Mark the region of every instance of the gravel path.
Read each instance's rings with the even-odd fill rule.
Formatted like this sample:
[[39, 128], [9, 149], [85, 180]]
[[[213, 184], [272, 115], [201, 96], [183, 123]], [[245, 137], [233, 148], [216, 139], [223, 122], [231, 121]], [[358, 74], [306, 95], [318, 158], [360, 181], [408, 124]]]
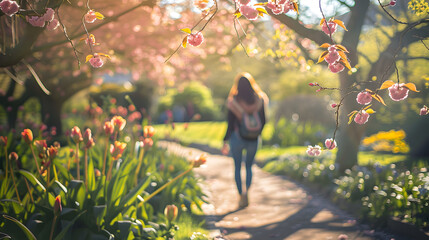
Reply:
[[[204, 187], [209, 199], [210, 205], [204, 205], [204, 211], [207, 216], [208, 226], [213, 238], [233, 240], [248, 239], [262, 240], [267, 239], [285, 239], [289, 240], [312, 239], [323, 239], [332, 240], [341, 239], [341, 235], [347, 239], [365, 240], [370, 239], [393, 239], [392, 237], [382, 233], [371, 231], [367, 226], [359, 224], [350, 216], [333, 205], [322, 197], [309, 192], [297, 184], [283, 177], [272, 175], [263, 171], [257, 166], [253, 166], [254, 179], [249, 194], [250, 205], [244, 209], [238, 209], [238, 194], [235, 186], [233, 172], [233, 162], [232, 158], [220, 155], [208, 155], [207, 164], [194, 171], [206, 180]], [[199, 156], [203, 151], [193, 148], [187, 148], [171, 142], [158, 142], [159, 146], [166, 148], [171, 152], [191, 159]], [[245, 177], [244, 166], [242, 176]], [[397, 240], [402, 238], [393, 238]]]

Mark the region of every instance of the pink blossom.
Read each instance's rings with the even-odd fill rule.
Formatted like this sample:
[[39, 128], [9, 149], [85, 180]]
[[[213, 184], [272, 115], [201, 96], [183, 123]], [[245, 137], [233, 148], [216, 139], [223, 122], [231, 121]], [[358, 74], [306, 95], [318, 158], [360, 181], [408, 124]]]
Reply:
[[309, 145], [306, 152], [309, 156], [319, 156], [321, 153], [321, 147], [317, 145], [314, 146], [314, 147], [310, 145]]
[[333, 108], [336, 108], [338, 105], [335, 103], [331, 104], [332, 109]]
[[[337, 25], [336, 23], [332, 21], [327, 21], [329, 22], [324, 22], [322, 25], [322, 31], [326, 33], [325, 34], [329, 35], [328, 36], [334, 33], [337, 29]], [[328, 28], [329, 26], [329, 30]]]
[[428, 107], [427, 106], [423, 106], [420, 110], [420, 115], [423, 115], [421, 116], [426, 115], [428, 114]]
[[360, 104], [364, 105], [368, 105], [372, 100], [372, 97], [370, 93], [366, 91], [364, 91], [360, 92], [357, 96], [356, 101]]
[[97, 19], [95, 11], [91, 10], [90, 10], [85, 14], [84, 18], [87, 23], [91, 23], [95, 22], [96, 18]]
[[102, 59], [99, 56], [95, 56], [89, 60], [90, 64], [95, 68], [99, 68], [102, 67], [104, 63]]
[[58, 28], [59, 24], [59, 21], [57, 19], [53, 19], [51, 22], [50, 21], [46, 27], [46, 29], [50, 30], [54, 30]]
[[341, 57], [340, 56], [335, 47], [335, 50], [331, 51], [326, 55], [324, 59], [328, 64], [332, 64], [340, 60]]
[[289, 11], [294, 9], [293, 3], [291, 1], [287, 1], [283, 6], [283, 13], [287, 13]]
[[331, 72], [336, 73], [343, 71], [345, 67], [339, 62], [334, 62], [336, 63], [331, 64], [328, 66], [331, 71]]
[[202, 44], [202, 43], [204, 40], [204, 38], [201, 32], [196, 32], [198, 33], [188, 35], [187, 42], [191, 45], [197, 47]]
[[270, 1], [269, 3], [268, 1], [267, 7], [272, 10], [272, 12], [276, 15], [282, 14], [284, 11], [284, 5], [282, 4], [277, 3], [277, 4], [274, 2]]
[[241, 5], [248, 5], [250, 2], [250, 0], [236, 0], [238, 4], [239, 3]]
[[43, 17], [33, 16], [29, 17], [27, 16], [26, 18], [27, 20], [32, 26], [37, 27], [44, 27], [45, 25], [45, 21]]
[[409, 89], [403, 86], [406, 85], [403, 83], [399, 84], [397, 83], [388, 88], [390, 98], [395, 101], [399, 101], [403, 100], [408, 97], [408, 95]]
[[337, 239], [340, 240], [347, 240], [348, 238], [349, 237], [345, 234], [340, 234]]
[[51, 8], [47, 8], [46, 12], [45, 13], [42, 17], [45, 21], [50, 22], [54, 20], [54, 13], [55, 13], [53, 9]]
[[331, 138], [325, 140], [325, 144], [326, 148], [330, 150], [335, 149], [337, 145], [336, 141]]
[[0, 8], [2, 12], [6, 15], [10, 17], [17, 13], [19, 9], [20, 6], [18, 5], [16, 1], [6, 0], [2, 0], [4, 1], [0, 2]]
[[389, 4], [391, 6], [395, 6], [396, 4], [396, 0], [391, 0]]
[[364, 124], [368, 121], [369, 115], [365, 110], [363, 110], [359, 112], [355, 115], [354, 121], [359, 124]]
[[246, 5], [244, 5], [240, 7], [240, 12], [249, 20], [256, 20], [258, 17], [259, 12], [258, 11], [254, 6]]

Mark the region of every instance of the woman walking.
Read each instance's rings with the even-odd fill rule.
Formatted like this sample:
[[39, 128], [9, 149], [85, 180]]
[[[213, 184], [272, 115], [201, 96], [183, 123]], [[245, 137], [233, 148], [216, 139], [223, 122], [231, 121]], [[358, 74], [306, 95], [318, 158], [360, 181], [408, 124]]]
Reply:
[[[223, 154], [227, 155], [230, 151], [235, 163], [235, 180], [239, 196], [239, 209], [248, 206], [248, 191], [251, 185], [252, 179], [252, 171], [251, 169], [258, 146], [258, 138], [265, 124], [265, 109], [264, 105], [268, 103], [268, 96], [259, 88], [251, 74], [244, 72], [237, 75], [228, 97], [227, 102], [228, 113], [227, 117], [228, 121], [228, 125], [224, 140], [224, 145], [222, 149]], [[244, 149], [246, 153], [245, 161], [246, 171], [246, 188], [244, 192], [242, 188], [241, 169]], [[229, 142], [229, 150], [228, 147], [228, 140]]]

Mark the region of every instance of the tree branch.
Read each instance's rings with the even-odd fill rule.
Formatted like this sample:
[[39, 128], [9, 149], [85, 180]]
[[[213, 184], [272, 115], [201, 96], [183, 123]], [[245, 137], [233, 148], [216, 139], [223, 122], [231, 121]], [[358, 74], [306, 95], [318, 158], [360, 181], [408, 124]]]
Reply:
[[327, 42], [330, 42], [330, 38], [323, 32], [320, 30], [318, 30], [307, 28], [301, 23], [298, 21], [286, 15], [276, 15], [272, 13], [270, 9], [266, 9], [272, 17], [278, 20], [292, 30], [303, 37], [308, 38], [313, 41], [320, 45]]
[[[114, 16], [105, 19], [99, 24], [88, 29], [88, 33], [94, 31], [111, 22], [117, 21], [118, 19], [124, 15], [133, 11], [143, 6], [147, 6], [151, 7], [155, 6], [157, 0], [145, 0], [145, 1], [134, 6]], [[69, 42], [68, 38], [64, 40], [62, 40], [50, 43], [37, 47], [34, 48], [32, 52], [33, 53], [41, 51]], [[85, 34], [87, 33], [84, 30], [80, 32], [69, 37], [70, 41], [80, 37]]]
[[380, 55], [377, 61], [372, 65], [371, 69], [368, 74], [367, 80], [370, 80], [373, 76], [377, 76], [378, 81], [376, 82], [381, 85], [382, 81], [384, 81], [386, 76], [390, 76], [394, 70], [392, 67], [396, 59], [396, 56], [401, 49], [408, 46], [413, 43], [429, 37], [429, 22], [423, 21], [421, 22], [425, 25], [417, 29], [415, 25], [411, 25], [405, 29], [395, 34], [390, 43], [386, 48]]

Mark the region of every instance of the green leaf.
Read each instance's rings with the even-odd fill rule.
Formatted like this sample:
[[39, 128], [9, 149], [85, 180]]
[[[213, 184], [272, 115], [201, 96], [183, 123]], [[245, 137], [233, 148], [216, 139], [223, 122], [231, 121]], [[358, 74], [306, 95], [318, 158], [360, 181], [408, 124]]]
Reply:
[[93, 161], [91, 157], [91, 154], [89, 154], [90, 158], [89, 156], [88, 171], [88, 190], [90, 191], [94, 191], [96, 187], [95, 180], [95, 175]]
[[23, 207], [26, 206], [16, 200], [12, 199], [1, 199], [0, 202], [0, 206], [3, 206], [5, 208], [9, 206], [12, 206], [10, 207], [14, 209], [10, 211], [14, 211], [16, 214], [25, 213], [26, 211], [27, 210]]
[[72, 179], [71, 176], [70, 170], [69, 172], [59, 161], [54, 161], [54, 164], [57, 169], [65, 179], [68, 182]]
[[29, 240], [37, 240], [36, 238], [30, 230], [23, 224], [16, 219], [7, 215], [2, 215], [4, 218], [15, 223], [16, 224], [22, 229]]
[[119, 204], [121, 206], [125, 206], [130, 204], [135, 201], [138, 195], [141, 194], [142, 194], [143, 190], [147, 188], [150, 183], [150, 177], [146, 177], [145, 180], [143, 180], [135, 187], [130, 191], [129, 191], [127, 195], [121, 198], [121, 200]]
[[128, 237], [131, 232], [131, 228], [133, 224], [131, 221], [117, 221], [116, 223], [118, 227], [117, 227], [119, 230], [119, 239], [128, 239]]
[[10, 236], [4, 233], [1, 233], [0, 231], [0, 240], [7, 239], [12, 239]]
[[[57, 186], [58, 188], [59, 189], [66, 194], [68, 193], [66, 192], [68, 192], [66, 187], [60, 182], [55, 180], [53, 184]], [[61, 194], [59, 192], [55, 192], [56, 196], [57, 195]]]
[[83, 181], [79, 180], [72, 180], [71, 182], [70, 180], [69, 186], [70, 194], [68, 194], [68, 197], [72, 198], [70, 199], [72, 203], [77, 202], [79, 203], [79, 207], [81, 210], [83, 206], [82, 206], [85, 200], [86, 196], [86, 192], [83, 186]]
[[106, 205], [101, 205], [99, 206], [94, 206], [93, 208], [93, 212], [95, 216], [96, 220], [96, 225], [100, 227], [103, 223], [104, 221], [104, 217], [106, 214]]
[[35, 187], [38, 192], [41, 193], [46, 191], [45, 187], [41, 184], [39, 180], [31, 173], [25, 170], [19, 170], [19, 173], [23, 175], [31, 183], [33, 187]]
[[79, 217], [85, 213], [86, 213], [86, 210], [84, 210], [84, 211], [80, 213], [74, 218], [73, 219], [60, 233], [56, 236], [55, 240], [60, 240], [64, 239], [64, 238], [67, 233], [69, 228], [74, 225], [74, 223]]

